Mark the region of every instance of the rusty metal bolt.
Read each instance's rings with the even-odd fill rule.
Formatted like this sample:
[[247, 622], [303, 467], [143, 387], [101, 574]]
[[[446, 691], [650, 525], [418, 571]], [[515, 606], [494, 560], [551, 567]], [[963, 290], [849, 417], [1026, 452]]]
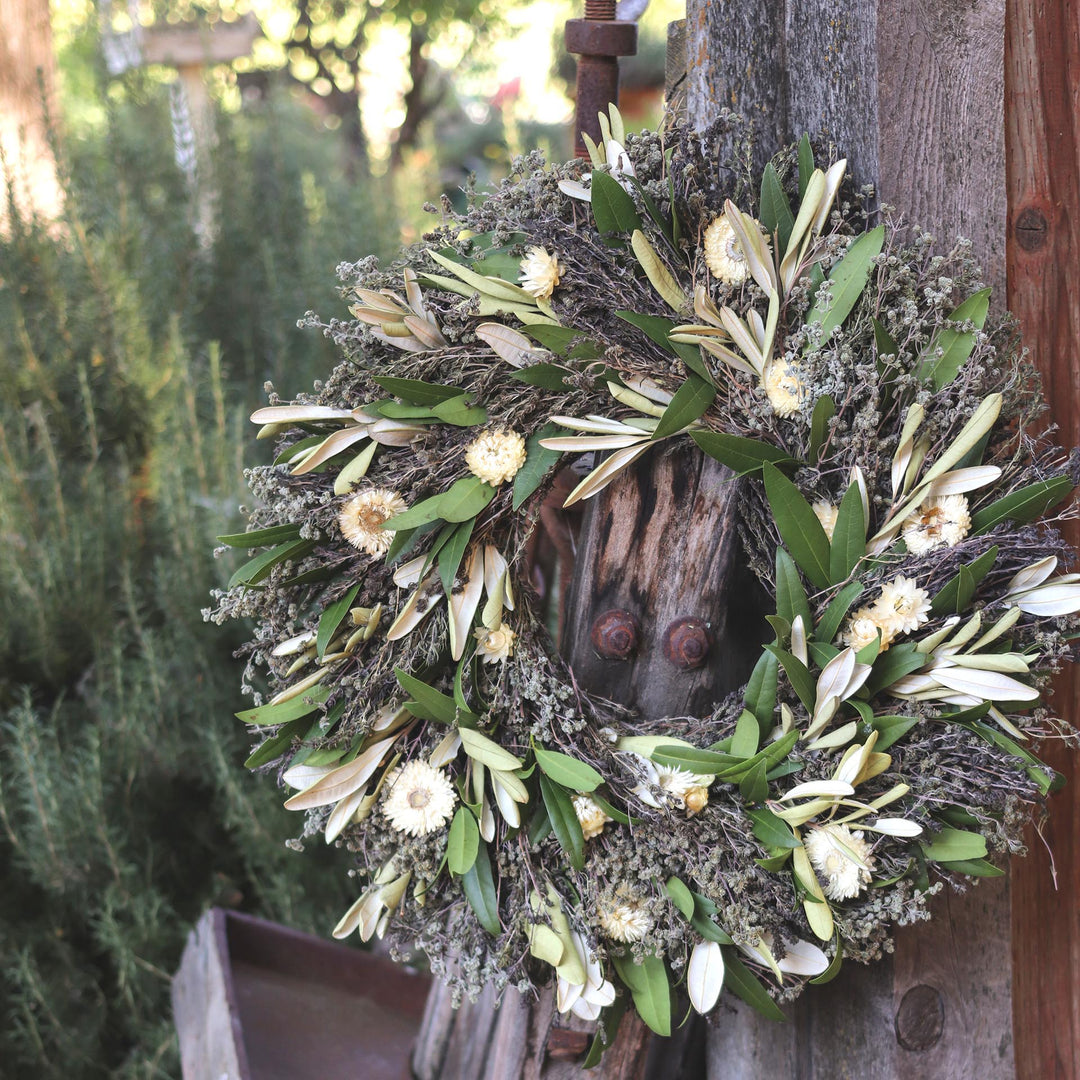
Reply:
[[593, 622], [590, 635], [591, 642], [598, 655], [606, 659], [627, 659], [637, 648], [639, 640], [639, 625], [637, 619], [629, 612], [619, 609], [612, 609], [601, 614]]
[[691, 670], [699, 667], [704, 663], [712, 643], [711, 635], [705, 622], [697, 617], [679, 619], [671, 623], [664, 632], [663, 645], [664, 653], [669, 662], [679, 670]]

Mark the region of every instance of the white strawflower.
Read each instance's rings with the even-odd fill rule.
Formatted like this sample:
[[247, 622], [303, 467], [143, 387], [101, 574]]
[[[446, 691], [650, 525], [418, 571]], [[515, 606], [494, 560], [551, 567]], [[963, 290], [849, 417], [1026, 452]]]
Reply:
[[853, 832], [843, 825], [826, 824], [812, 829], [804, 840], [805, 851], [822, 885], [825, 895], [831, 900], [845, 900], [856, 896], [870, 883], [873, 864], [870, 846], [863, 838], [862, 832]]
[[898, 576], [882, 587], [881, 594], [874, 603], [872, 610], [882, 627], [889, 626], [894, 635], [911, 633], [928, 620], [931, 604], [929, 594], [917, 586], [914, 579]]
[[611, 940], [626, 943], [641, 940], [653, 926], [653, 920], [646, 910], [644, 900], [631, 892], [624, 885], [600, 897], [597, 910], [598, 919], [602, 933]]
[[612, 820], [606, 812], [587, 794], [579, 794], [573, 796], [572, 800], [575, 813], [581, 826], [584, 839], [589, 839], [602, 833], [606, 823]]
[[457, 796], [447, 774], [422, 760], [415, 760], [394, 769], [386, 779], [382, 811], [393, 829], [411, 836], [420, 836], [442, 828], [452, 815]]
[[734, 285], [740, 284], [748, 277], [749, 270], [744, 251], [725, 213], [714, 219], [706, 229], [703, 240], [704, 258], [709, 271], [720, 280], [727, 284]]
[[909, 552], [920, 556], [942, 546], [954, 546], [966, 536], [972, 525], [967, 498], [961, 494], [928, 498], [904, 523], [902, 535]]
[[519, 278], [522, 288], [536, 298], [543, 299], [550, 298], [554, 289], [559, 283], [562, 269], [559, 265], [556, 255], [548, 253], [542, 246], [532, 246], [520, 263], [521, 272]]
[[[695, 774], [677, 767], [657, 765], [641, 755], [634, 754], [647, 778], [633, 787], [633, 791], [645, 804], [661, 809], [673, 804], [682, 809], [689, 809], [691, 813], [703, 807], [707, 801], [707, 787], [715, 777]], [[660, 787], [662, 794], [659, 800], [653, 792], [654, 787]], [[687, 804], [688, 797], [694, 806]]]
[[393, 533], [380, 527], [388, 520], [407, 509], [407, 504], [397, 492], [384, 488], [373, 488], [354, 495], [346, 501], [339, 514], [339, 526], [344, 537], [354, 547], [376, 557], [384, 556], [393, 542]]
[[813, 511], [830, 542], [832, 541], [838, 516], [838, 507], [824, 501], [817, 501], [812, 506]]
[[470, 471], [481, 480], [496, 487], [513, 478], [525, 463], [527, 454], [525, 440], [518, 432], [504, 429], [493, 429], [480, 434], [466, 449], [465, 461]]
[[895, 634], [892, 624], [883, 620], [875, 609], [870, 607], [859, 608], [851, 617], [842, 635], [843, 643], [858, 651], [877, 640], [880, 631], [881, 639], [880, 653], [886, 651], [891, 643]]
[[478, 643], [478, 653], [486, 664], [504, 661], [512, 655], [516, 633], [503, 622], [497, 629], [490, 630], [485, 627], [478, 628], [474, 633]]
[[803, 396], [803, 383], [793, 368], [787, 361], [780, 360], [769, 363], [763, 374], [763, 383], [766, 395], [776, 414], [782, 417], [791, 416], [800, 410]]

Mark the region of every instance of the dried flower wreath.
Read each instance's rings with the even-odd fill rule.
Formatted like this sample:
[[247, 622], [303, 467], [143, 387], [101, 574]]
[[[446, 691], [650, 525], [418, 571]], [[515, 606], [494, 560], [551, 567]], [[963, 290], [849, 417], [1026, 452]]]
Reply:
[[[1020, 850], [1022, 826], [1056, 780], [1030, 749], [1034, 737], [1064, 733], [1040, 702], [1048, 677], [1067, 656], [1080, 605], [1080, 575], [1057, 572], [1073, 555], [1047, 516], [1073, 489], [1069, 458], [1030, 429], [1043, 403], [1009, 322], [987, 328], [988, 295], [963, 244], [943, 258], [886, 218], [873, 227], [840, 162], [816, 169], [810, 140], [777, 156], [753, 186], [733, 119], [702, 135], [679, 129], [627, 138], [613, 110], [589, 172], [527, 158], [500, 188], [381, 272], [372, 260], [340, 267], [356, 320], [324, 326], [346, 356], [312, 400], [264, 407], [251, 418], [279, 443], [275, 464], [251, 469], [251, 529], [221, 541], [261, 552], [237, 570], [210, 618], [253, 617], [246, 686], [257, 704], [239, 715], [261, 739], [246, 765], [274, 771], [295, 793], [284, 805], [307, 813], [305, 831], [356, 852], [361, 893], [333, 933], [386, 934], [401, 952], [419, 946], [459, 993], [474, 994], [488, 981], [527, 990], [555, 976], [559, 1009], [604, 1022], [592, 1059], [628, 1001], [655, 1032], [670, 1032], [672, 987], [683, 986], [696, 1010], [710, 1013], [725, 987], [771, 1016], [807, 982], [831, 979], [844, 956], [871, 960], [887, 943], [891, 926], [926, 917], [925, 899], [945, 882], [1001, 873], [987, 856]], [[566, 503], [591, 497], [640, 456], [686, 438], [745, 479], [741, 510], [747, 558], [775, 601], [772, 632], [745, 687], [706, 717], [633, 717], [578, 690], [549, 638], [524, 566], [525, 544], [553, 475], [574, 455], [587, 469]], [[718, 160], [720, 142], [741, 147], [732, 160]]]

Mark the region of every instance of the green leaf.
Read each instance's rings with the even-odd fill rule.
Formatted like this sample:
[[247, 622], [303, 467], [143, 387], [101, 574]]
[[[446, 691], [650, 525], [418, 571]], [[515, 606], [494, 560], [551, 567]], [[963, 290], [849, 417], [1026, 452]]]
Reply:
[[432, 408], [432, 413], [445, 423], [455, 426], [466, 427], [473, 426], [487, 422], [487, 412], [482, 406], [469, 405], [470, 399], [466, 394], [460, 394], [452, 398], [442, 402]]
[[273, 465], [279, 465], [290, 461], [303, 450], [312, 448], [323, 442], [328, 437], [323, 433], [308, 436], [286, 447], [274, 458]]
[[760, 983], [738, 957], [734, 949], [729, 948], [724, 950], [725, 974], [724, 984], [726, 988], [767, 1018], [785, 1023], [787, 1018]]
[[533, 324], [522, 328], [525, 333], [532, 337], [543, 347], [559, 355], [564, 355], [573, 342], [584, 337], [583, 332], [575, 328], [554, 325], [540, 324]]
[[712, 374], [703, 361], [700, 347], [686, 343], [672, 342], [671, 347], [682, 361], [687, 371], [696, 375], [704, 381], [716, 385]]
[[769, 810], [763, 809], [750, 809], [745, 812], [752, 822], [752, 834], [767, 847], [772, 848], [794, 849], [801, 843], [794, 835], [791, 828], [784, 821]]
[[679, 911], [689, 920], [693, 918], [695, 907], [694, 895], [690, 890], [678, 877], [672, 876], [667, 881], [665, 887], [667, 893]]
[[716, 389], [710, 384], [697, 377], [692, 375], [681, 386], [667, 406], [652, 436], [654, 440], [661, 439], [679, 432], [704, 414], [713, 403], [716, 397]]
[[544, 389], [559, 392], [567, 389], [565, 380], [568, 374], [566, 369], [550, 363], [543, 362], [534, 364], [524, 368], [510, 372], [510, 377], [529, 385], [538, 386]]
[[[932, 381], [935, 390], [940, 390], [954, 379], [972, 352], [975, 344], [975, 333], [960, 331], [950, 327], [943, 330], [932, 339], [923, 354], [918, 372], [919, 379]], [[952, 322], [960, 323], [971, 321], [979, 330], [983, 327], [988, 312], [991, 289], [985, 288], [973, 294], [960, 304], [947, 318]], [[936, 355], [939, 349], [942, 355]]]
[[793, 730], [767, 746], [749, 759], [737, 761], [717, 774], [720, 780], [727, 782], [738, 782], [743, 778], [760, 763], [764, 764], [767, 769], [786, 757], [798, 739], [799, 733]]
[[275, 705], [269, 703], [236, 713], [235, 716], [244, 723], [266, 727], [280, 725], [315, 712], [319, 706], [329, 695], [331, 689], [320, 684], [297, 696]]
[[480, 836], [476, 819], [470, 810], [463, 806], [458, 808], [450, 826], [447, 843], [447, 865], [452, 874], [463, 875], [471, 869], [476, 860], [480, 844]]
[[827, 340], [832, 331], [842, 324], [857, 302], [867, 283], [873, 260], [882, 251], [885, 235], [884, 226], [879, 226], [855, 240], [840, 261], [833, 266], [828, 279], [833, 282], [833, 286], [830, 306], [826, 309], [815, 304], [805, 318], [808, 324], [818, 322], [822, 328], [822, 340]]
[[829, 541], [813, 510], [796, 486], [773, 465], [767, 462], [762, 466], [766, 494], [777, 528], [788, 552], [814, 585], [821, 590], [830, 585], [829, 562]]
[[522, 768], [523, 762], [515, 755], [495, 741], [476, 730], [465, 727], [458, 727], [463, 746], [469, 757], [496, 771], [511, 772]]
[[958, 860], [967, 860], [984, 858], [987, 853], [986, 839], [977, 833], [945, 827], [928, 841], [919, 845], [927, 859], [938, 862], [950, 862]]
[[871, 729], [879, 733], [873, 749], [877, 752], [883, 752], [889, 748], [919, 722], [917, 718], [895, 715], [875, 716], [868, 722]]
[[234, 572], [228, 583], [229, 590], [239, 585], [254, 585], [264, 580], [275, 566], [290, 560], [297, 561], [315, 547], [314, 541], [299, 539], [273, 547], [245, 563]]
[[590, 796], [610, 818], [619, 823], [628, 825], [633, 824], [637, 824], [640, 819], [632, 819], [626, 814], [611, 803], [595, 790]]
[[499, 921], [497, 899], [487, 846], [479, 845], [475, 861], [462, 878], [462, 888], [481, 925], [493, 936], [498, 936], [502, 929]]
[[824, 985], [833, 980], [838, 975], [842, 965], [843, 957], [843, 940], [837, 933], [833, 940], [835, 951], [828, 968], [821, 974], [809, 980], [812, 985]]
[[647, 956], [639, 965], [629, 956], [612, 955], [611, 960], [620, 978], [630, 991], [636, 1009], [643, 1022], [656, 1034], [666, 1037], [671, 1034], [671, 991], [666, 969], [663, 960], [654, 956]]
[[613, 177], [606, 173], [594, 169], [592, 174], [591, 187], [591, 203], [597, 230], [603, 235], [615, 233], [630, 233], [641, 228], [642, 224], [632, 198]]
[[778, 675], [778, 660], [773, 654], [763, 651], [752, 672], [747, 684], [744, 699], [746, 707], [752, 712], [758, 721], [760, 734], [764, 736], [772, 726], [776, 706]]
[[1005, 871], [997, 867], [986, 859], [979, 858], [964, 860], [952, 860], [945, 864], [950, 871], [962, 873], [974, 877], [1000, 877], [1005, 875]]
[[798, 165], [799, 195], [800, 201], [805, 195], [807, 186], [815, 167], [813, 152], [808, 134], [803, 133], [798, 145]]
[[899, 357], [899, 347], [897, 343], [884, 326], [875, 318], [873, 322], [876, 351], [879, 357], [886, 356]]
[[561, 752], [551, 751], [534, 746], [533, 750], [540, 769], [554, 782], [573, 791], [590, 792], [604, 782], [603, 776], [594, 768], [586, 763]]
[[289, 749], [295, 737], [300, 736], [309, 725], [309, 721], [304, 717], [299, 717], [285, 724], [273, 735], [256, 748], [243, 764], [245, 768], [254, 769], [275, 760]]
[[408, 420], [423, 419], [431, 419], [433, 415], [432, 409], [427, 406], [420, 406], [389, 401], [376, 407], [368, 406], [369, 410], [373, 409], [381, 416], [392, 419], [404, 419]]
[[451, 593], [457, 572], [473, 531], [475, 520], [471, 519], [455, 527], [453, 531], [438, 554], [438, 568], [447, 598]]
[[776, 594], [777, 612], [789, 625], [793, 625], [796, 617], [802, 616], [804, 628], [809, 632], [812, 625], [810, 610], [805, 590], [793, 560], [784, 548], [778, 547], [776, 551]]
[[766, 777], [767, 768], [764, 761], [760, 761], [744, 774], [739, 783], [741, 797], [748, 803], [762, 803], [768, 798], [768, 783]]
[[985, 552], [969, 565], [961, 565], [956, 575], [952, 577], [934, 597], [931, 606], [932, 613], [937, 614], [961, 613], [970, 604], [979, 584], [994, 565], [998, 552], [998, 546], [994, 546]]
[[496, 493], [495, 488], [475, 476], [470, 476], [457, 480], [438, 500], [438, 516], [447, 521], [454, 522], [463, 522], [478, 515], [492, 500]]
[[978, 535], [1005, 521], [1011, 520], [1020, 523], [1030, 522], [1039, 518], [1063, 500], [1074, 488], [1068, 476], [1062, 475], [1050, 479], [1037, 482], [1019, 489], [999, 499], [972, 515], [971, 529], [972, 535]]
[[730, 752], [733, 756], [742, 759], [752, 758], [758, 751], [760, 732], [759, 724], [756, 718], [751, 712], [744, 710], [737, 720], [731, 743]]
[[595, 1068], [600, 1064], [603, 1054], [614, 1042], [620, 1025], [628, 1005], [628, 998], [624, 995], [615, 997], [614, 1003], [601, 1011], [600, 1025], [593, 1037], [587, 1055], [580, 1067], [584, 1072]]
[[847, 579], [866, 552], [866, 530], [863, 503], [858, 484], [853, 481], [849, 486], [840, 504], [830, 546], [830, 575], [834, 585]]
[[753, 439], [709, 431], [693, 431], [690, 437], [704, 453], [725, 465], [738, 475], [745, 475], [756, 471], [762, 467], [763, 463], [770, 462], [776, 465], [785, 465], [794, 461], [785, 451], [778, 447]]
[[811, 430], [808, 457], [811, 464], [817, 464], [821, 450], [829, 433], [829, 422], [836, 413], [836, 407], [833, 398], [826, 394], [820, 396], [815, 403], [811, 420]]
[[316, 654], [320, 659], [324, 655], [327, 647], [337, 631], [340, 624], [348, 613], [359, 590], [361, 584], [357, 583], [343, 596], [324, 610], [319, 620], [316, 639]]
[[512, 508], [515, 512], [541, 486], [549, 472], [556, 464], [562, 456], [561, 452], [540, 446], [540, 440], [555, 436], [561, 430], [557, 425], [548, 423], [526, 440], [526, 462], [513, 478], [513, 491]]
[[383, 526], [387, 531], [399, 532], [435, 522], [440, 520], [439, 505], [443, 495], [439, 494], [415, 503], [407, 509], [389, 519]]
[[816, 697], [816, 683], [806, 666], [797, 657], [775, 645], [766, 645], [764, 648], [775, 655], [784, 669], [785, 674], [805, 708], [812, 713]]
[[300, 526], [292, 524], [284, 524], [250, 531], [245, 533], [221, 535], [216, 537], [217, 542], [236, 548], [248, 548], [280, 544], [285, 541], [298, 539], [300, 535]]
[[672, 320], [659, 316], [643, 314], [629, 310], [617, 310], [616, 316], [643, 331], [652, 341], [668, 351], [674, 351], [673, 345], [669, 340], [669, 334], [676, 324]]
[[584, 866], [584, 837], [570, 796], [563, 788], [541, 773], [539, 779], [541, 793], [553, 830], [560, 845], [568, 855], [572, 867], [580, 872]]
[[893, 647], [878, 656], [874, 662], [872, 672], [866, 684], [871, 696], [886, 689], [898, 680], [926, 665], [930, 658], [918, 652], [915, 644], [908, 642]]
[[786, 251], [794, 220], [793, 213], [774, 166], [769, 162], [763, 173], [760, 191], [760, 220], [770, 235], [778, 233], [777, 250], [782, 253]]
[[831, 643], [835, 638], [843, 621], [851, 607], [864, 591], [864, 587], [859, 581], [853, 581], [840, 590], [825, 610], [814, 632], [820, 642]]
[[741, 760], [731, 755], [714, 751], [682, 746], [678, 744], [662, 744], [650, 754], [650, 759], [657, 764], [669, 767], [675, 767], [703, 775], [717, 775], [734, 765], [741, 764]]
[[408, 693], [415, 703], [422, 707], [426, 714], [422, 719], [429, 719], [448, 724], [453, 724], [458, 710], [453, 698], [436, 690], [428, 684], [399, 668], [395, 668], [394, 672], [399, 684]]

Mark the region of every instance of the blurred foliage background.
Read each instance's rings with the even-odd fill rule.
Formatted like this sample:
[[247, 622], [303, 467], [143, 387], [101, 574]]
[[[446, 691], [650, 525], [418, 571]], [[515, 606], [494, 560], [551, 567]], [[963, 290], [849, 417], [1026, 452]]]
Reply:
[[[266, 379], [290, 397], [327, 372], [334, 356], [322, 336], [296, 326], [307, 310], [344, 314], [333, 268], [372, 252], [386, 258], [425, 227], [419, 205], [477, 174], [480, 186], [498, 177], [513, 153], [538, 146], [559, 157], [568, 152], [571, 68], [557, 65], [562, 19], [578, 13], [560, 0], [498, 9], [492, 0], [289, 0], [250, 5], [264, 34], [246, 57], [202, 71], [210, 90], [206, 116], [185, 112], [173, 68], [123, 59], [136, 24], [211, 30], [246, 13], [236, 8], [166, 0], [118, 9], [62, 0], [52, 6], [59, 93], [53, 143], [65, 202], [55, 218], [19, 207], [10, 186], [0, 246], [0, 731], [0, 1076], [15, 1078], [179, 1077], [169, 1004], [169, 982], [190, 927], [212, 903], [235, 907], [324, 934], [352, 899], [340, 864], [292, 853], [285, 842], [299, 830], [272, 784], [243, 772], [249, 742], [237, 721], [239, 669], [231, 654], [243, 631], [203, 624], [200, 610], [232, 568], [213, 559], [214, 535], [242, 529], [243, 465], [259, 454], [245, 416], [263, 400]], [[644, 120], [655, 120], [662, 80], [663, 23], [681, 12], [654, 1], [642, 44], [655, 58], [640, 80], [654, 88]], [[194, 128], [208, 115], [213, 137], [195, 146]]]

